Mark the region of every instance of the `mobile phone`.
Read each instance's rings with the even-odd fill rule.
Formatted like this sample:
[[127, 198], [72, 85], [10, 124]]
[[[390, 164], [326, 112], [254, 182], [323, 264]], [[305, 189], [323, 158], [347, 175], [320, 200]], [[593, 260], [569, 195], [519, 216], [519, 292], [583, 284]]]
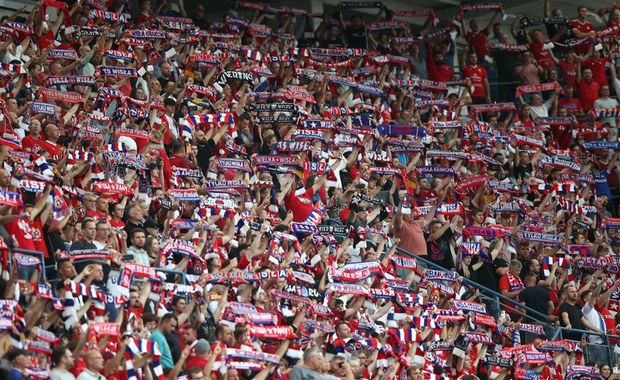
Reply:
[[127, 255], [123, 255], [122, 260], [125, 261], [133, 261], [134, 259], [134, 255], [130, 254], [125, 254]]
[[617, 367], [613, 367], [612, 369], [612, 373], [614, 374], [618, 374], [620, 373], [620, 369]]

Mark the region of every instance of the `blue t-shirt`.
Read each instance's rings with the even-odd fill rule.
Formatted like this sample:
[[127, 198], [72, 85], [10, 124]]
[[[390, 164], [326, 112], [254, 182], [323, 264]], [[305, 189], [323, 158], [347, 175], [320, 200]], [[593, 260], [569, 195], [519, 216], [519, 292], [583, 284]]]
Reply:
[[17, 369], [13, 368], [12, 368], [8, 374], [7, 378], [5, 379], [10, 380], [21, 380], [23, 379], [23, 375], [22, 372]]
[[606, 169], [600, 170], [598, 174], [593, 174], [593, 176], [595, 183], [596, 194], [599, 196], [602, 195], [607, 195], [608, 199], [611, 199], [612, 197], [608, 182], [608, 170]]
[[151, 335], [149, 339], [156, 343], [161, 354], [161, 363], [163, 368], [170, 368], [168, 369], [174, 368], [174, 364], [170, 348], [166, 340], [164, 335], [160, 331], [156, 329]]

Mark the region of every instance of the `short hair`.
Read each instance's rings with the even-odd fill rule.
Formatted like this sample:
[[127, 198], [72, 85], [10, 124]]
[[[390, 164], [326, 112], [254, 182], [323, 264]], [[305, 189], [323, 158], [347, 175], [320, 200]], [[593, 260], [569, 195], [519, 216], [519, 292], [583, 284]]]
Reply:
[[143, 233], [146, 237], [147, 233], [146, 232], [143, 228], [137, 227], [133, 229], [132, 229], [130, 233], [130, 238], [133, 239], [137, 233]]
[[521, 261], [517, 260], [518, 259], [514, 259], [510, 261], [510, 267], [518, 268], [522, 268], [523, 265], [522, 265]]
[[473, 216], [479, 213], [484, 213], [484, 211], [482, 209], [478, 208], [473, 208], [471, 212], [472, 217]]
[[81, 229], [83, 230], [87, 228], [88, 223], [93, 223], [96, 227], [96, 222], [91, 218], [85, 218], [81, 223]]
[[180, 300], [185, 300], [184, 296], [176, 295], [172, 297], [172, 305], [175, 306], [177, 305]]
[[347, 325], [348, 326], [347, 322], [341, 321], [337, 323], [334, 327], [335, 332], [338, 332], [339, 328], [343, 325]]
[[187, 370], [187, 376], [190, 380], [192, 377], [192, 376], [198, 374], [202, 374], [203, 372], [203, 371], [200, 367], [194, 366], [193, 366], [188, 369]]
[[181, 141], [178, 141], [178, 140], [171, 143], [170, 150], [174, 153], [176, 153], [183, 150], [185, 148], [185, 144]]
[[172, 313], [168, 313], [164, 315], [161, 318], [159, 323], [162, 324], [168, 321], [173, 319], [178, 321], [177, 317]]
[[583, 291], [580, 296], [581, 300], [584, 301], [585, 301], [585, 299], [588, 295], [592, 293], [592, 290], [588, 289], [584, 291]]
[[54, 366], [56, 366], [60, 363], [61, 359], [65, 356], [68, 349], [68, 347], [63, 345], [63, 346], [56, 347], [52, 352], [51, 359]]
[[218, 336], [225, 331], [225, 329], [229, 327], [229, 326], [224, 323], [221, 322], [217, 324], [215, 331], [215, 335]]
[[145, 324], [151, 322], [155, 322], [157, 321], [157, 317], [152, 313], [148, 312], [146, 312], [142, 315], [142, 319]]
[[322, 355], [322, 351], [315, 347], [313, 347], [305, 350], [303, 354], [303, 358], [304, 362], [306, 362], [313, 356], [318, 355]]

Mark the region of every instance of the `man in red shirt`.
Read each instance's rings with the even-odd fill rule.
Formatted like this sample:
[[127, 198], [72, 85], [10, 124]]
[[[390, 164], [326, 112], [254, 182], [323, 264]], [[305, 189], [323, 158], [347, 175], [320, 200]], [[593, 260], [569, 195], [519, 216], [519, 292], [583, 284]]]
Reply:
[[477, 19], [470, 19], [469, 26], [470, 30], [468, 32], [465, 21], [462, 25], [463, 33], [469, 45], [469, 49], [475, 52], [482, 61], [488, 54], [488, 50], [487, 39], [491, 29], [491, 27], [495, 22], [500, 12], [496, 11], [487, 26], [483, 30], [479, 31], [479, 24]]
[[532, 37], [526, 33], [526, 39], [532, 53], [537, 62], [546, 70], [553, 68], [555, 63], [549, 49], [545, 49], [544, 45], [545, 45], [544, 37], [541, 29], [534, 29], [532, 33]]
[[28, 134], [22, 140], [22, 146], [25, 151], [35, 153], [42, 149], [41, 146], [43, 141], [41, 133], [42, 132], [41, 123], [39, 120], [32, 120], [28, 130]]
[[[570, 21], [570, 27], [574, 37], [577, 38], [587, 38], [595, 36], [594, 26], [590, 22], [586, 21], [587, 14], [588, 10], [586, 6], [579, 6], [578, 9], [578, 19]], [[575, 52], [578, 54], [584, 54], [588, 52], [590, 48], [591, 44], [589, 43], [585, 43], [579, 45], [575, 47]]]
[[485, 68], [477, 64], [478, 57], [475, 51], [468, 51], [467, 47], [464, 54], [467, 54], [467, 65], [461, 65], [464, 78], [469, 78], [473, 88], [473, 92], [471, 93], [471, 97], [474, 104], [480, 104], [491, 103], [490, 90], [487, 73]]
[[444, 54], [440, 51], [434, 51], [435, 44], [429, 43], [427, 45], [427, 52], [426, 59], [428, 75], [430, 80], [434, 81], [445, 82], [449, 81], [452, 74], [452, 68], [445, 63], [445, 58]]
[[563, 53], [564, 59], [558, 61], [557, 63], [562, 73], [562, 77], [567, 85], [574, 87], [576, 86], [577, 64], [577, 57], [575, 53], [574, 49], [569, 47], [565, 49]]
[[609, 85], [606, 73], [606, 66], [609, 61], [608, 57], [601, 57], [599, 52], [594, 49], [590, 49], [592, 50], [590, 59], [586, 59], [581, 62], [581, 68], [591, 68], [594, 80], [598, 82], [602, 85]]
[[61, 145], [57, 143], [59, 137], [59, 133], [57, 125], [52, 124], [48, 124], [45, 128], [44, 132], [46, 140], [40, 144], [42, 149], [49, 153], [49, 160], [55, 162], [60, 161], [64, 155], [65, 148]]
[[574, 116], [578, 118], [582, 118], [586, 116], [585, 115], [581, 101], [573, 96], [574, 92], [574, 88], [568, 85], [563, 86], [564, 91], [564, 95], [559, 98], [558, 103], [558, 108], [565, 108], [567, 112], [568, 116]]
[[299, 190], [292, 186], [296, 181], [292, 180], [285, 190], [281, 193], [285, 194], [284, 201], [287, 209], [293, 211], [293, 220], [296, 222], [304, 222], [310, 215], [314, 207], [312, 200], [313, 197], [323, 185], [325, 181], [325, 175], [319, 176], [310, 176], [308, 179], [304, 188]]
[[[499, 279], [499, 285], [500, 293], [506, 297], [518, 301], [518, 297], [520, 293], [525, 287], [519, 276], [522, 268], [522, 263], [518, 260], [515, 259], [510, 262], [509, 271]], [[519, 318], [518, 312], [521, 311], [508, 301], [502, 301], [503, 309], [506, 310], [513, 320], [515, 320]]]
[[581, 101], [583, 108], [586, 112], [590, 110], [595, 102], [599, 95], [599, 91], [601, 84], [595, 80], [593, 78], [592, 70], [589, 68], [583, 68], [580, 76], [578, 71], [578, 90]]

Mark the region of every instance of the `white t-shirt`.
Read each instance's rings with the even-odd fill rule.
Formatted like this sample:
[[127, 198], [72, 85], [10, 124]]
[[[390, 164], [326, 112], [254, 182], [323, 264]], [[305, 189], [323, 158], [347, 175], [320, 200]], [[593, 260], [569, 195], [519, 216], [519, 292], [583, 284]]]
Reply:
[[[583, 306], [582, 311], [584, 316], [588, 321], [588, 322], [602, 331], [606, 331], [605, 323], [603, 318], [597, 310], [592, 307], [591, 308], [589, 303], [587, 303]], [[588, 339], [589, 343], [596, 344], [602, 344], [603, 340], [601, 336], [595, 335], [588, 335]]]
[[61, 370], [55, 368], [50, 371], [50, 379], [53, 380], [76, 380], [75, 376], [71, 373], [69, 371]]

